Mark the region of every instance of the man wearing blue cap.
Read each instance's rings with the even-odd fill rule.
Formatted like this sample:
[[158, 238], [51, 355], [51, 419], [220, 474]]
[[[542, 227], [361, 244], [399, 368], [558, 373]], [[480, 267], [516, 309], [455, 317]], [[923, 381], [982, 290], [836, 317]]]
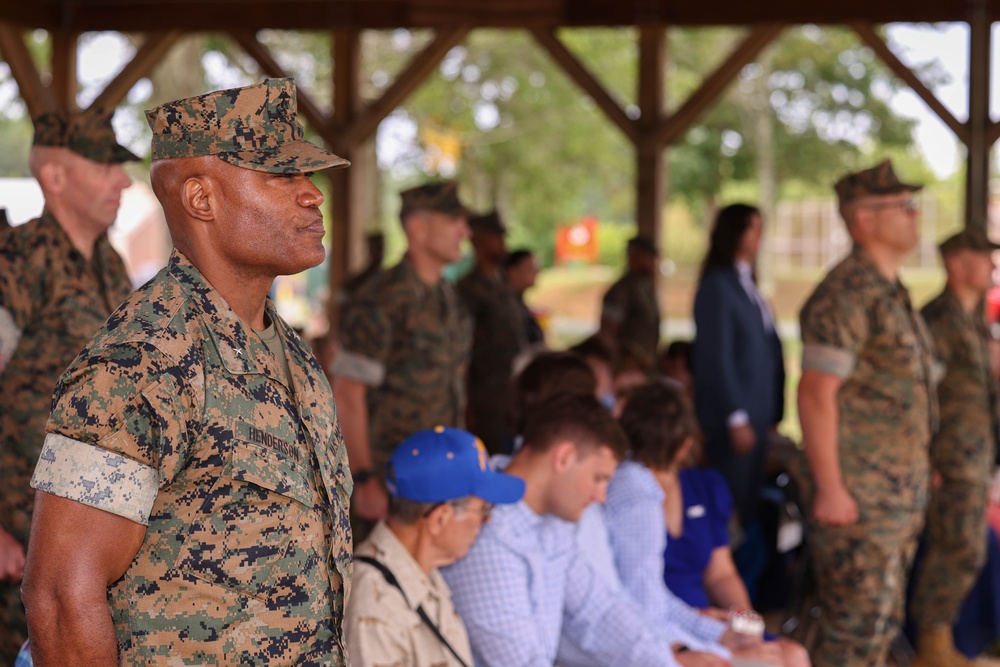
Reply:
[[353, 666], [397, 665], [401, 667], [472, 666], [472, 655], [466, 630], [452, 603], [450, 590], [437, 568], [463, 558], [476, 539], [484, 522], [488, 519], [493, 505], [519, 502], [525, 491], [525, 481], [493, 470], [483, 443], [469, 432], [440, 426], [414, 434], [397, 447], [387, 466], [386, 485], [390, 496], [388, 517], [377, 524], [368, 539], [357, 547], [352, 595], [345, 616], [347, 643]]

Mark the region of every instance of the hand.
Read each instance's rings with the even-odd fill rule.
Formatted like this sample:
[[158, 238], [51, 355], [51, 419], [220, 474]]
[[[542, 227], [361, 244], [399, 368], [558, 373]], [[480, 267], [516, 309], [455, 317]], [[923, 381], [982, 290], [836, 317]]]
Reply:
[[749, 635], [735, 632], [731, 629], [727, 629], [718, 642], [734, 653], [741, 651], [741, 650], [748, 649], [763, 643], [762, 637], [754, 635]]
[[1000, 467], [998, 467], [995, 472], [988, 487], [988, 502], [992, 504], [1000, 504]]
[[376, 521], [387, 516], [388, 510], [388, 497], [380, 481], [373, 477], [360, 484], [355, 485], [352, 497], [352, 505], [357, 516], [367, 521]]
[[0, 582], [16, 582], [21, 580], [25, 563], [25, 553], [21, 544], [2, 528], [0, 528]]
[[700, 613], [711, 618], [728, 623], [730, 619], [730, 612], [726, 609], [715, 607], [708, 607], [710, 608], [699, 609]]
[[756, 436], [752, 427], [749, 423], [729, 428], [729, 436], [732, 449], [735, 454], [739, 455], [743, 455], [752, 451], [756, 444]]
[[815, 520], [819, 523], [834, 526], [844, 526], [854, 524], [858, 519], [858, 507], [856, 502], [850, 494], [841, 484], [829, 490], [817, 490], [814, 499], [812, 513]]
[[785, 664], [783, 654], [778, 642], [761, 642], [757, 645], [733, 651], [734, 657], [742, 659], [765, 663], [779, 667]]
[[675, 653], [675, 660], [684, 667], [731, 667], [731, 663], [727, 660], [714, 654], [701, 652], [689, 651], [685, 651], [680, 653]]

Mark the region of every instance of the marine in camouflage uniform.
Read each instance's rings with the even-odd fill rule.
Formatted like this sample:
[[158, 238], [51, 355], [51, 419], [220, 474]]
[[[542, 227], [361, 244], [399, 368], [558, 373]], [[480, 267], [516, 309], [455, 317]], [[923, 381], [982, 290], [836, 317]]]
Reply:
[[511, 376], [515, 358], [527, 345], [519, 303], [503, 276], [503, 263], [506, 253], [504, 242], [505, 228], [495, 210], [488, 214], [470, 217], [469, 223], [478, 263], [457, 285], [457, 289], [473, 319], [474, 331], [468, 378], [469, 406], [469, 429], [481, 439], [491, 453], [509, 454], [512, 450], [513, 436], [508, 420], [511, 403]]
[[[870, 241], [873, 225], [883, 225], [885, 236], [898, 233], [904, 238], [893, 249], [900, 259], [917, 241], [910, 193], [920, 188], [899, 182], [888, 163], [844, 178], [836, 186], [848, 228], [857, 243], [849, 256], [829, 272], [804, 305], [800, 317], [803, 346], [803, 379], [798, 390], [804, 442], [811, 466], [803, 494], [810, 505], [808, 535], [820, 609], [820, 644], [811, 655], [815, 666], [882, 665], [902, 618], [904, 589], [922, 525], [928, 485], [928, 447], [936, 419], [936, 400], [932, 377], [932, 341], [921, 316], [913, 309], [907, 289], [895, 278], [890, 280], [875, 259], [874, 250], [884, 257], [885, 248]], [[829, 495], [829, 475], [839, 466], [841, 484], [856, 504], [856, 518], [817, 518], [820, 483]], [[819, 393], [832, 402], [819, 411], [813, 390], [817, 378], [833, 378], [837, 389]], [[819, 439], [833, 436], [832, 462], [821, 461]], [[819, 419], [829, 411], [840, 415], [833, 435]], [[870, 207], [861, 214], [854, 207]]]
[[[57, 379], [118, 305], [133, 291], [123, 263], [102, 229], [88, 248], [77, 229], [93, 224], [89, 209], [68, 211], [64, 220], [58, 220], [54, 210], [74, 206], [67, 194], [70, 188], [83, 189], [91, 185], [68, 168], [63, 171], [74, 182], [53, 193], [42, 170], [66, 158], [77, 162], [76, 168], [93, 170], [108, 188], [86, 192], [86, 196], [99, 200], [103, 191], [109, 200], [95, 229], [113, 223], [121, 190], [130, 183], [119, 163], [137, 158], [116, 143], [109, 115], [102, 113], [72, 114], [49, 112], [37, 117], [33, 159], [47, 202], [40, 217], [10, 230], [0, 226], [0, 527], [27, 550], [34, 494], [29, 484], [44, 438], [44, 429]], [[28, 633], [17, 580], [0, 584], [0, 664], [11, 664]]]
[[620, 370], [641, 370], [648, 373], [654, 370], [660, 335], [660, 313], [656, 289], [657, 251], [654, 243], [648, 238], [638, 236], [628, 242], [628, 270], [625, 275], [610, 287], [603, 297], [601, 316], [601, 337], [614, 353], [616, 365]]
[[[166, 104], [146, 113], [153, 131], [153, 181], [177, 244], [167, 267], [122, 305], [58, 383], [42, 456], [32, 483], [42, 494], [25, 586], [29, 617], [47, 570], [60, 565], [58, 546], [37, 546], [61, 520], [47, 509], [78, 504], [114, 515], [101, 525], [124, 526], [123, 545], [137, 529], [142, 539], [125, 572], [106, 590], [120, 665], [348, 665], [341, 623], [350, 580], [349, 480], [345, 449], [328, 383], [317, 360], [264, 296], [280, 263], [259, 268], [248, 259], [246, 242], [226, 240], [227, 254], [199, 267], [181, 249], [191, 246], [204, 263], [210, 241], [190, 241], [199, 225], [179, 215], [182, 198], [198, 189], [212, 199], [186, 198], [184, 212], [197, 210], [217, 226], [249, 215], [272, 232], [273, 243], [309, 245], [286, 263], [316, 263], [322, 256], [321, 195], [302, 173], [348, 163], [304, 140], [295, 113], [295, 87], [292, 79], [269, 79], [259, 84]], [[259, 312], [240, 317], [232, 304], [250, 294], [260, 294]], [[265, 208], [229, 212], [247, 199], [288, 215], [260, 215]], [[253, 280], [230, 279], [218, 272], [221, 264], [242, 268]], [[225, 195], [231, 183], [258, 183], [258, 189]], [[47, 636], [49, 661], [68, 639]], [[311, 237], [299, 237], [305, 219]]]
[[[954, 653], [950, 629], [986, 558], [987, 491], [994, 460], [994, 438], [997, 410], [995, 381], [991, 378], [987, 331], [982, 296], [991, 283], [992, 251], [998, 249], [979, 228], [971, 228], [950, 237], [939, 246], [950, 276], [947, 287], [921, 310], [935, 342], [936, 359], [945, 367], [938, 389], [941, 425], [930, 446], [931, 467], [940, 477], [940, 486], [931, 490], [924, 541], [926, 548], [917, 575], [910, 611], [920, 631], [918, 649], [920, 664], [929, 666], [970, 664]], [[950, 656], [941, 656], [942, 644]]]
[[[341, 349], [334, 364], [335, 396], [341, 412], [356, 486], [354, 506], [360, 519], [371, 521], [385, 516], [387, 498], [381, 484], [387, 463], [397, 445], [414, 432], [439, 425], [463, 427], [466, 404], [466, 381], [471, 343], [471, 322], [454, 288], [440, 277], [444, 265], [460, 258], [460, 242], [468, 236], [467, 213], [458, 198], [454, 182], [428, 184], [402, 192], [401, 217], [410, 247], [399, 264], [377, 275], [361, 289], [341, 320]], [[363, 522], [355, 522], [355, 530], [364, 530]]]

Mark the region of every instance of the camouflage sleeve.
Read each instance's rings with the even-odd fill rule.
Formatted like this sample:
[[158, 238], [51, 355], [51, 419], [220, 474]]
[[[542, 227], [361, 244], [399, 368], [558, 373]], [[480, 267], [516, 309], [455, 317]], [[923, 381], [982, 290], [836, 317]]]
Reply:
[[201, 411], [197, 409], [187, 382], [181, 378], [177, 367], [170, 364], [155, 348], [139, 345], [118, 345], [93, 354], [90, 350], [64, 375], [57, 386], [43, 451], [31, 483], [32, 487], [122, 516], [136, 522], [145, 524], [159, 488], [173, 480], [183, 467], [189, 440]]
[[858, 354], [868, 337], [868, 314], [863, 303], [850, 290], [827, 289], [822, 284], [804, 306], [800, 315], [800, 326], [803, 343], [802, 369], [815, 371], [844, 379], [853, 372]]
[[617, 323], [623, 321], [628, 308], [628, 294], [623, 283], [619, 282], [611, 287], [605, 294], [602, 300], [602, 306], [601, 319]]
[[345, 314], [341, 326], [341, 349], [338, 353], [334, 365], [333, 373], [362, 383], [371, 387], [376, 387], [382, 384], [385, 377], [387, 362], [391, 346], [392, 328], [390, 318], [383, 307], [373, 299], [365, 299], [352, 305]]

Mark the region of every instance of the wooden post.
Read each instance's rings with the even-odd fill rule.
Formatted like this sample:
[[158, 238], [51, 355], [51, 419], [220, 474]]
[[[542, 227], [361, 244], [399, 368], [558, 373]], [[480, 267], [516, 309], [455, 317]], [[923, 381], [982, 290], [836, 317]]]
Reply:
[[78, 84], [76, 68], [77, 64], [77, 53], [78, 33], [62, 30], [52, 32], [52, 48], [51, 79], [48, 86], [52, 92], [56, 104], [62, 109], [74, 112], [78, 108], [76, 97]]
[[666, 29], [661, 25], [641, 27], [639, 31], [639, 62], [638, 95], [640, 114], [637, 124], [636, 153], [636, 220], [639, 234], [649, 237], [659, 245], [659, 240], [665, 191], [663, 150], [664, 144], [657, 136], [662, 120], [664, 101], [664, 67], [666, 40]]
[[[351, 243], [351, 229], [356, 226], [354, 219], [356, 174], [360, 166], [355, 155], [357, 142], [347, 142], [342, 139], [331, 147], [337, 154], [352, 160], [352, 165], [346, 169], [330, 169], [326, 173], [330, 181], [331, 243], [328, 265], [329, 275], [330, 300], [328, 304], [328, 314], [331, 330], [335, 331], [339, 323], [337, 295], [348, 272]], [[360, 74], [360, 32], [355, 30], [335, 30], [333, 34], [332, 53], [334, 65], [333, 72], [334, 81], [333, 92], [333, 125], [338, 128], [346, 128], [354, 122], [360, 109], [359, 80]]]
[[19, 93], [27, 108], [30, 116], [34, 117], [44, 112], [57, 110], [58, 106], [50, 90], [43, 84], [38, 70], [25, 43], [21, 31], [9, 23], [0, 22], [0, 53], [6, 61], [18, 86]]
[[989, 192], [989, 159], [992, 145], [987, 139], [991, 123], [989, 110], [990, 100], [990, 77], [991, 25], [986, 0], [974, 0], [970, 16], [969, 85], [969, 106], [966, 197], [966, 226], [977, 226], [986, 229]]

